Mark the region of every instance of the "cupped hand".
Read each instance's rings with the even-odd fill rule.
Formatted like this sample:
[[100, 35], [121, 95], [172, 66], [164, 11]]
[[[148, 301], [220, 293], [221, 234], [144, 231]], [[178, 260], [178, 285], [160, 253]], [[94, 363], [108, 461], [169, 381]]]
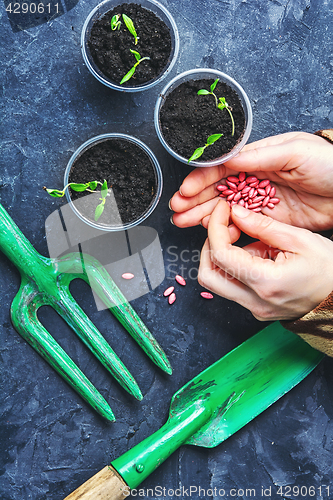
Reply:
[[321, 231], [333, 228], [333, 146], [323, 138], [315, 135], [303, 132], [292, 132], [271, 137], [246, 145], [238, 155], [224, 164], [215, 167], [201, 168], [195, 169], [185, 178], [179, 190], [170, 201], [170, 208], [174, 211], [173, 222], [180, 227], [186, 227], [201, 224], [207, 227], [210, 216], [219, 200], [217, 186], [226, 177], [242, 171], [249, 172], [261, 179], [269, 178], [272, 185], [276, 187], [276, 196], [282, 201], [272, 210], [266, 207], [262, 209], [263, 213], [285, 223], [314, 231]]
[[[201, 285], [221, 296], [234, 301], [249, 309], [258, 320], [288, 320], [301, 317], [315, 307], [333, 291], [333, 242], [325, 237], [302, 228], [296, 228], [278, 221], [259, 213], [255, 213], [235, 204], [231, 210], [225, 201], [220, 200], [211, 214], [208, 226], [208, 236], [201, 253], [198, 280]], [[242, 248], [233, 245], [228, 227], [230, 216], [236, 227], [245, 233], [259, 240]]]

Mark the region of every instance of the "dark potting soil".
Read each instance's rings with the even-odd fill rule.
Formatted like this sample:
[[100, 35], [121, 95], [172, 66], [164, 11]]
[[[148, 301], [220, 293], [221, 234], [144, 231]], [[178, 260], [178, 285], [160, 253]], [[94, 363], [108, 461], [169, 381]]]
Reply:
[[[109, 196], [106, 199], [105, 210], [97, 222], [103, 224], [114, 224], [118, 216], [118, 210], [122, 223], [127, 223], [138, 219], [149, 208], [155, 197], [157, 190], [157, 181], [155, 171], [150, 158], [145, 151], [133, 143], [123, 139], [107, 139], [92, 146], [83, 152], [74, 163], [69, 174], [69, 182], [82, 183], [93, 181], [107, 181], [108, 187], [112, 186], [112, 191], [116, 204], [114, 204]], [[100, 202], [100, 185], [96, 190], [97, 194], [92, 195], [88, 192], [76, 192], [70, 190], [72, 200], [80, 200], [80, 213], [93, 222], [96, 207]], [[82, 203], [85, 209], [81, 208]]]
[[[152, 12], [138, 4], [122, 4], [107, 12], [101, 19], [95, 21], [92, 27], [88, 43], [89, 50], [94, 61], [102, 73], [112, 81], [118, 84], [136, 62], [135, 56], [131, 53], [130, 49], [138, 52], [142, 58], [148, 57], [151, 59], [142, 61], [136, 68], [135, 72], [131, 79], [126, 82], [126, 86], [133, 87], [151, 81], [161, 74], [168, 63], [172, 49], [171, 34], [166, 24]], [[119, 30], [112, 31], [110, 25], [111, 20], [114, 15], [123, 13], [132, 19], [139, 39], [136, 46], [134, 36], [130, 33], [120, 16], [121, 26]]]
[[235, 122], [235, 129], [234, 136], [232, 136], [232, 124], [230, 116], [226, 109], [221, 110], [216, 107], [214, 95], [197, 95], [198, 90], [203, 89], [210, 91], [210, 87], [214, 80], [206, 79], [183, 82], [166, 96], [160, 111], [160, 125], [165, 140], [169, 147], [184, 158], [190, 158], [196, 149], [205, 145], [208, 137], [213, 134], [223, 133], [222, 137], [213, 144], [208, 146], [201, 157], [197, 161], [205, 161], [217, 158], [229, 152], [243, 137], [245, 129], [245, 116], [242, 104], [236, 92], [228, 85], [223, 82], [219, 81], [214, 91], [217, 97], [224, 97], [230, 108]]

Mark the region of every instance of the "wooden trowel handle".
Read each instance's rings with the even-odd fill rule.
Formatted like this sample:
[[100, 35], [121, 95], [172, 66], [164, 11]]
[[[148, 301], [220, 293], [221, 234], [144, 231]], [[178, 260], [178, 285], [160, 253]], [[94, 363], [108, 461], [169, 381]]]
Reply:
[[121, 500], [129, 496], [130, 492], [130, 489], [122, 478], [112, 466], [105, 466], [104, 468], [88, 480], [63, 500]]

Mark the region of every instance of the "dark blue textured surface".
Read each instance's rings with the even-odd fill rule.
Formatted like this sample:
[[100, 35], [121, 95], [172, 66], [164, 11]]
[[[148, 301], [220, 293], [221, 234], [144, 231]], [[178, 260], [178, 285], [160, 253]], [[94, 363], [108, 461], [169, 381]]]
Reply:
[[[89, 288], [77, 282], [73, 284], [73, 293], [138, 381], [144, 395], [142, 403], [133, 401], [113, 380], [55, 313], [45, 308], [40, 315], [43, 322], [110, 403], [118, 421], [110, 425], [95, 414], [59, 377], [12, 328], [9, 315], [10, 304], [19, 286], [19, 275], [10, 262], [0, 254], [1, 307], [0, 312], [1, 343], [0, 500], [60, 500], [109, 462], [160, 427], [166, 421], [171, 395], [195, 375], [261, 327], [245, 309], [220, 298], [204, 302], [199, 295], [200, 288], [195, 279], [199, 250], [205, 238], [204, 228], [178, 229], [170, 224], [167, 202], [189, 170], [166, 155], [158, 142], [153, 125], [153, 105], [164, 83], [144, 93], [122, 94], [109, 90], [94, 80], [84, 65], [80, 50], [80, 32], [86, 17], [94, 4], [85, 0], [58, 2], [65, 14], [31, 28], [31, 19], [7, 17], [7, 0], [1, 5], [2, 115], [0, 190], [1, 202], [38, 251], [46, 255], [45, 219], [64, 202], [47, 198], [41, 186], [60, 187], [68, 160], [81, 143], [93, 136], [107, 132], [122, 132], [137, 136], [151, 147], [161, 163], [165, 184], [160, 204], [146, 224], [158, 231], [164, 255], [166, 278], [156, 289], [131, 302], [166, 351], [174, 368], [172, 377], [164, 376], [148, 359], [107, 311], [98, 311]], [[180, 32], [180, 54], [171, 76], [193, 67], [213, 67], [228, 73], [246, 89], [253, 107], [254, 123], [251, 140], [282, 132], [302, 129], [310, 132], [331, 126], [333, 117], [332, 36], [333, 2], [321, 0], [163, 0], [174, 17]], [[315, 487], [315, 500], [329, 498], [325, 486], [331, 486], [330, 499], [333, 495], [332, 360], [325, 359], [313, 373], [291, 392], [218, 448], [210, 450], [184, 446], [142, 484], [142, 488], [166, 488], [148, 493], [150, 498], [176, 498], [171, 491], [183, 486], [189, 495], [190, 486], [206, 489], [205, 493], [192, 493], [192, 498], [219, 498], [217, 490], [236, 488], [234, 498], [246, 498], [246, 488], [255, 488], [257, 498], [265, 498], [279, 499], [278, 486], [295, 486]], [[169, 308], [162, 293], [182, 266], [188, 285], [178, 290], [176, 303]]]

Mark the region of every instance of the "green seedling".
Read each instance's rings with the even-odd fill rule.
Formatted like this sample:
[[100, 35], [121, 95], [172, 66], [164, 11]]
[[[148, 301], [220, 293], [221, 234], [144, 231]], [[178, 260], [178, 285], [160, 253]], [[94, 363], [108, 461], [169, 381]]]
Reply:
[[214, 92], [215, 89], [219, 80], [220, 79], [216, 79], [212, 84], [210, 87], [210, 91], [206, 90], [207, 89], [202, 89], [197, 92], [198, 95], [213, 95], [215, 99], [216, 105], [217, 108], [218, 106], [218, 101], [217, 97]]
[[219, 80], [220, 79], [216, 79], [210, 87], [210, 91], [209, 91], [205, 89], [201, 89], [198, 91], [198, 95], [213, 95], [216, 103], [216, 107], [222, 110], [226, 108], [230, 116], [232, 123], [232, 136], [234, 136], [235, 126], [234, 119], [232, 114], [231, 109], [226, 101], [225, 97], [220, 97], [219, 100], [214, 92], [214, 91], [216, 87]]
[[134, 65], [122, 79], [120, 82], [120, 85], [124, 83], [130, 79], [133, 75], [135, 72], [136, 68], [142, 61], [151, 59], [149, 57], [145, 57], [141, 58], [141, 56], [137, 51], [130, 49], [130, 51], [135, 57], [137, 62]]
[[121, 25], [121, 21], [119, 20], [120, 18], [120, 14], [117, 14], [113, 16], [111, 20], [111, 30], [114, 31], [117, 29], [119, 30]]
[[231, 110], [226, 101], [225, 97], [220, 97], [219, 100], [220, 101], [217, 107], [222, 110], [225, 109], [227, 110], [230, 116], [232, 123], [232, 136], [234, 136], [235, 129], [235, 125], [233, 116]]
[[214, 134], [210, 136], [209, 136], [205, 145], [205, 146], [197, 148], [189, 159], [188, 162], [195, 160], [202, 156], [203, 153], [207, 146], [211, 145], [217, 141], [223, 134]]
[[69, 187], [74, 191], [78, 192], [82, 192], [86, 191], [94, 193], [96, 189], [99, 184], [101, 187], [101, 198], [98, 199], [101, 201], [96, 208], [94, 217], [96, 222], [103, 213], [107, 195], [108, 195], [108, 189], [107, 182], [105, 179], [103, 183], [97, 181], [93, 181], [85, 183], [70, 183], [65, 186], [63, 190], [49, 189], [45, 187], [43, 188], [50, 196], [59, 198], [65, 196], [65, 190]]
[[125, 24], [130, 33], [134, 36], [135, 40], [135, 45], [137, 45], [138, 41], [138, 37], [132, 19], [125, 14], [122, 14], [122, 17]]

